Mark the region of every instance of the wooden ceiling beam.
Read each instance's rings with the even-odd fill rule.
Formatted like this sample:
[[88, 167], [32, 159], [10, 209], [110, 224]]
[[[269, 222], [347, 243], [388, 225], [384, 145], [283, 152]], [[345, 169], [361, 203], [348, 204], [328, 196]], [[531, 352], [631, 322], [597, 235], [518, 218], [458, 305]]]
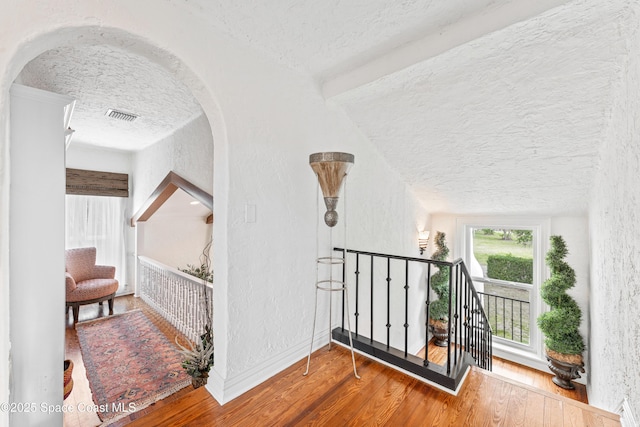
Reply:
[[[134, 227], [138, 221], [147, 221], [171, 196], [177, 189], [181, 189], [198, 201], [204, 206], [213, 211], [213, 196], [193, 184], [172, 171], [171, 171], [156, 188], [151, 195], [145, 202], [141, 208], [131, 219], [131, 226]], [[213, 222], [213, 214], [210, 214], [211, 219]]]

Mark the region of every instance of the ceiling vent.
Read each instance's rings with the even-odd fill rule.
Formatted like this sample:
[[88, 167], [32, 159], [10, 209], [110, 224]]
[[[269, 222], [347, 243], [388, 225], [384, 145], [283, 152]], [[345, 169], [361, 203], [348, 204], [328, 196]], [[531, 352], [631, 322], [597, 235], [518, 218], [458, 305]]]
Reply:
[[134, 121], [140, 116], [133, 114], [129, 113], [118, 110], [113, 109], [109, 109], [106, 113], [106, 116], [119, 120], [130, 122]]

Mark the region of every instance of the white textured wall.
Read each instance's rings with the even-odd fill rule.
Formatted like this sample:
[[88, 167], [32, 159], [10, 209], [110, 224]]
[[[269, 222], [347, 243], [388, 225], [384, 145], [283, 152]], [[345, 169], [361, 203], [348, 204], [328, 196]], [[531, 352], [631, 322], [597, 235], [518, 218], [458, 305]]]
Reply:
[[[122, 0], [112, 2], [63, 0], [51, 6], [33, 0], [7, 5], [0, 17], [0, 35], [4, 48], [0, 54], [0, 119], [8, 114], [7, 93], [9, 84], [29, 60], [56, 44], [92, 42], [115, 43], [160, 62], [193, 91], [207, 114], [214, 136], [215, 184], [195, 138], [181, 137], [182, 144], [160, 143], [156, 149], [163, 152], [133, 163], [143, 174], [134, 176], [135, 206], [139, 206], [171, 168], [215, 195], [214, 266], [216, 273], [214, 308], [217, 354], [209, 388], [219, 400], [226, 401], [304, 356], [309, 344], [314, 289], [315, 221], [315, 178], [308, 164], [308, 155], [315, 151], [342, 150], [354, 153], [356, 160], [349, 186], [353, 246], [381, 248], [397, 253], [412, 253], [416, 244], [416, 211], [424, 222], [424, 214], [404, 185], [342, 112], [328, 108], [315, 82], [264, 59], [260, 55], [216, 34], [201, 16], [175, 5], [146, 0], [133, 3]], [[245, 204], [256, 205], [256, 222], [244, 223]], [[8, 380], [2, 376], [0, 390], [8, 390]], [[2, 354], [7, 355], [6, 334], [2, 343]], [[1, 256], [6, 259], [8, 247], [3, 243]], [[3, 282], [1, 301], [9, 294]], [[1, 122], [0, 134], [6, 135], [6, 123]], [[122, 28], [138, 36], [130, 35], [110, 27]], [[167, 159], [180, 159], [172, 165]], [[6, 197], [2, 210], [7, 212]]]
[[[228, 375], [251, 385], [250, 375], [265, 375], [251, 370], [260, 367], [270, 373], [306, 353], [312, 323], [315, 267], [316, 178], [308, 164], [308, 154], [319, 151], [345, 151], [355, 154], [355, 163], [348, 178], [347, 195], [348, 246], [355, 248], [414, 254], [417, 246], [416, 213], [419, 208], [401, 181], [341, 112], [328, 109], [311, 81], [265, 62], [258, 65], [259, 73], [251, 71], [243, 83], [244, 93], [253, 95], [250, 102], [243, 96], [234, 96], [231, 100], [246, 120], [228, 122], [230, 172], [228, 237], [229, 268], [228, 272], [229, 344], [234, 360], [228, 360]], [[243, 222], [246, 204], [256, 206], [256, 223]], [[326, 333], [326, 322], [319, 320]], [[216, 216], [218, 196], [216, 191]]]
[[[201, 115], [167, 137], [144, 149], [133, 154], [131, 206], [133, 206], [132, 215], [136, 214], [169, 172], [173, 171], [188, 181], [210, 194], [213, 194], [213, 148], [212, 131], [206, 115]], [[198, 264], [199, 256], [211, 233], [211, 227], [192, 218], [168, 218], [157, 213], [144, 226], [144, 231], [139, 230], [137, 235], [144, 239], [143, 245], [138, 243], [139, 254], [150, 257], [175, 268], [184, 267], [188, 264]], [[136, 264], [135, 256], [132, 256], [132, 263]]]
[[591, 328], [590, 332], [591, 352], [591, 373], [588, 391], [590, 404], [614, 411], [626, 397], [637, 420], [640, 416], [640, 374], [638, 370], [638, 351], [640, 344], [640, 190], [638, 184], [638, 172], [640, 168], [640, 141], [638, 112], [640, 108], [640, 45], [638, 28], [639, 14], [637, 2], [633, 2], [634, 7], [628, 10], [624, 34], [629, 41], [620, 68], [620, 79], [613, 92], [609, 129], [603, 134], [604, 142], [601, 151], [601, 159], [592, 195], [589, 215], [591, 235]]
[[187, 265], [200, 266], [200, 256], [211, 235], [212, 224], [205, 224], [204, 219], [190, 216], [174, 216], [170, 217], [151, 217], [144, 225], [144, 251], [137, 254], [154, 259], [174, 268], [185, 269]]
[[[72, 140], [66, 152], [66, 166], [72, 168], [94, 170], [104, 171], [116, 173], [125, 173], [130, 174], [132, 169], [132, 154], [128, 152], [110, 149], [103, 149], [78, 143]], [[73, 116], [71, 122], [73, 125]]]
[[134, 154], [133, 159], [133, 213], [136, 213], [170, 171], [174, 172], [210, 194], [213, 194], [213, 145], [211, 128], [205, 115], [201, 115], [164, 139]]

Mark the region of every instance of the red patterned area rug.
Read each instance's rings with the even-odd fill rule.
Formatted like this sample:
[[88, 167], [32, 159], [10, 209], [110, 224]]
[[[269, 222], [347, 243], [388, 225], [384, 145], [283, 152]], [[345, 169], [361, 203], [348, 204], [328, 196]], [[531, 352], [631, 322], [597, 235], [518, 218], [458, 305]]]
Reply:
[[104, 424], [108, 424], [130, 414], [166, 397], [191, 384], [191, 379], [181, 366], [181, 355], [175, 347], [139, 309], [129, 312], [77, 324], [76, 328], [82, 355], [97, 412]]

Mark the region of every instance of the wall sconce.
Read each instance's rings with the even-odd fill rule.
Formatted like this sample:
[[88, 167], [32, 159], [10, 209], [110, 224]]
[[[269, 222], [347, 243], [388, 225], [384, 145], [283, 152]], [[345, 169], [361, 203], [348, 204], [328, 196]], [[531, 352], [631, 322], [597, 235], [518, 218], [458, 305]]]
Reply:
[[426, 249], [428, 244], [429, 236], [430, 232], [427, 230], [423, 231], [419, 232], [418, 240], [420, 252], [420, 255], [422, 255]]

